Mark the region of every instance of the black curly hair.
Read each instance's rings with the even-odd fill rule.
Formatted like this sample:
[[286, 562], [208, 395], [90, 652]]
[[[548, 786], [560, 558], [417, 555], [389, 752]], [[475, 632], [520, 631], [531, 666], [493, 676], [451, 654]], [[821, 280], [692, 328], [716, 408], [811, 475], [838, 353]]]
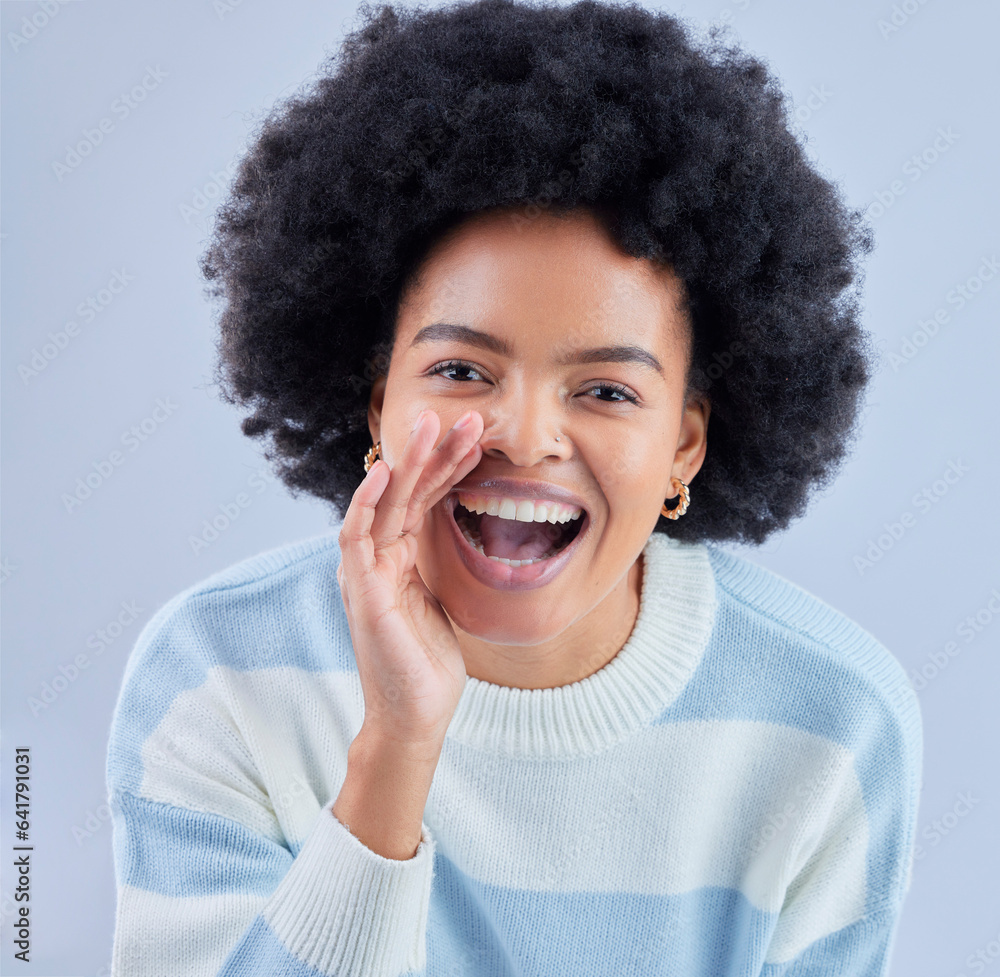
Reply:
[[624, 252], [668, 262], [686, 286], [692, 334], [687, 392], [702, 391], [712, 403], [709, 445], [687, 515], [675, 521], [660, 517], [655, 530], [686, 541], [760, 542], [804, 511], [811, 489], [830, 483], [855, 435], [861, 395], [875, 370], [876, 352], [860, 324], [860, 258], [874, 247], [862, 210], [847, 209], [836, 186], [812, 167], [792, 129], [788, 102], [763, 62], [724, 42], [716, 30], [699, 46], [681, 20], [630, 3], [473, 0], [430, 9], [361, 5], [364, 25], [351, 33], [313, 81], [270, 112], [242, 159], [200, 264], [209, 298], [223, 298], [215, 379], [226, 402], [253, 409], [241, 424], [246, 436], [272, 438], [265, 455], [294, 496], [301, 490], [331, 502], [342, 518], [364, 474], [362, 459], [371, 442], [366, 416], [371, 383], [387, 369], [400, 298], [434, 240], [474, 212], [514, 206], [557, 214], [582, 206], [601, 214]]

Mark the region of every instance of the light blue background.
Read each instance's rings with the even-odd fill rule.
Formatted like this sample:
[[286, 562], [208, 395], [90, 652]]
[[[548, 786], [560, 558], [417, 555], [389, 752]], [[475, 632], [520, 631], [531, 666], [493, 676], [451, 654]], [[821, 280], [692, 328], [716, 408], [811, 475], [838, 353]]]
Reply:
[[[291, 499], [211, 387], [215, 328], [197, 271], [221, 177], [267, 109], [309, 77], [357, 20], [354, 3], [292, 0], [178, 0], [155, 4], [100, 0], [66, 3], [23, 45], [11, 40], [45, 4], [2, 2], [3, 358], [3, 777], [2, 972], [32, 975], [108, 974], [114, 909], [111, 832], [104, 819], [106, 734], [127, 656], [140, 628], [167, 599], [222, 567], [269, 547], [331, 530], [330, 511], [321, 502]], [[786, 534], [748, 555], [822, 598], [872, 631], [913, 675], [932, 675], [920, 687], [926, 742], [925, 783], [918, 830], [922, 847], [896, 945], [893, 976], [975, 974], [967, 959], [1000, 937], [1000, 792], [997, 782], [1000, 605], [999, 521], [996, 514], [1000, 275], [972, 282], [964, 309], [948, 298], [1000, 252], [996, 166], [999, 155], [996, 54], [1000, 7], [989, 1], [896, 3], [896, 30], [879, 29], [894, 16], [894, 3], [875, 0], [804, 4], [795, 0], [701, 0], [665, 8], [697, 23], [729, 21], [739, 42], [771, 63], [792, 99], [811, 154], [855, 206], [891, 201], [871, 211], [879, 245], [866, 266], [865, 318], [886, 356], [869, 396], [863, 435], [839, 479]], [[32, 751], [32, 963], [11, 960], [12, 748], [26, 744]], [[124, 460], [84, 503], [68, 513], [61, 497], [116, 448]], [[227, 530], [197, 554], [189, 539], [243, 491], [252, 500]], [[59, 179], [52, 167], [105, 116], [114, 123], [92, 153]], [[72, 319], [81, 328], [37, 375], [23, 378], [19, 369]], [[117, 272], [132, 280], [88, 323], [75, 311]], [[902, 366], [889, 360], [941, 308], [948, 319]], [[952, 133], [950, 145], [923, 171], [907, 161], [932, 147], [940, 129]], [[139, 611], [109, 645], [94, 636], [119, 616], [123, 601]], [[147, 423], [147, 439], [123, 445], [122, 433], [152, 417], [159, 397], [177, 407]], [[151, 90], [127, 115], [114, 101], [145, 78]], [[30, 702], [54, 683], [62, 690], [42, 708]], [[972, 809], [959, 818], [955, 805], [971, 793]], [[980, 631], [957, 630], [979, 612]], [[858, 570], [871, 544], [878, 559]]]

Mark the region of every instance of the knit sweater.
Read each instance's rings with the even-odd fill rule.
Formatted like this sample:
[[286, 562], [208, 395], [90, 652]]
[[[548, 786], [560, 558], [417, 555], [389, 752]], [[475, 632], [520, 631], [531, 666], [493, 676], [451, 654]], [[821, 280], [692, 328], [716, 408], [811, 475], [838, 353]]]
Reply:
[[364, 702], [336, 573], [340, 555], [337, 535], [326, 534], [261, 553], [214, 575], [168, 601], [145, 626], [128, 661], [110, 733], [107, 771], [118, 891], [113, 977], [363, 977], [618, 977], [885, 976], [909, 877], [921, 778], [922, 730], [916, 697], [896, 659], [863, 628], [781, 576], [712, 544], [685, 544], [654, 532], [645, 546], [639, 615], [627, 641], [610, 663], [581, 681], [550, 689], [512, 689], [468, 677], [441, 751], [413, 858], [393, 861], [370, 850], [331, 814], [346, 774], [348, 748], [362, 725]]

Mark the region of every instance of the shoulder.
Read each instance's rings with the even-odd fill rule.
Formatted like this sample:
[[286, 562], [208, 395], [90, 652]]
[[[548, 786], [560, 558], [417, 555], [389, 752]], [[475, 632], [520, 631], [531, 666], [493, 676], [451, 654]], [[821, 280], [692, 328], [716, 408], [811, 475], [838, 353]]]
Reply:
[[[864, 814], [860, 820], [840, 820], [831, 812], [831, 830], [865, 838], [867, 906], [895, 905], [906, 888], [922, 783], [923, 735], [918, 698], [896, 656], [865, 628], [821, 599], [777, 573], [731, 551], [707, 545], [719, 602], [719, 625], [714, 636], [715, 697], [735, 704], [727, 718], [744, 718], [781, 730], [791, 764], [828, 772], [803, 779], [810, 799], [814, 783], [830, 783], [837, 791], [856, 790]], [[701, 711], [711, 710], [711, 676], [692, 700]], [[814, 799], [817, 803], [826, 795], [817, 789]]]
[[705, 544], [719, 604], [713, 641], [720, 656], [758, 690], [761, 702], [768, 701], [767, 709], [789, 724], [829, 737], [855, 749], [887, 738], [895, 742], [898, 750], [912, 756], [921, 750], [921, 724], [918, 700], [903, 668], [891, 651], [860, 624], [807, 590], [752, 560], [713, 544]]
[[204, 665], [223, 664], [248, 667], [253, 663], [248, 654], [253, 648], [278, 653], [282, 642], [273, 639], [292, 635], [312, 615], [326, 616], [342, 606], [335, 572], [341, 557], [336, 535], [323, 534], [260, 552], [218, 571], [183, 590], [160, 607], [139, 633], [125, 673], [141, 664], [156, 646], [169, 642], [187, 642], [188, 656], [199, 659]]
[[141, 770], [138, 758], [144, 741], [173, 706], [194, 689], [202, 690], [203, 705], [223, 724], [235, 722], [224, 717], [241, 706], [229, 698], [234, 688], [269, 680], [264, 674], [344, 673], [356, 669], [348, 626], [336, 574], [340, 559], [338, 538], [336, 533], [307, 538], [258, 553], [221, 570], [178, 593], [159, 608], [140, 631], [126, 664], [109, 735], [109, 765]]
[[774, 636], [781, 634], [786, 642], [795, 643], [818, 652], [825, 650], [858, 674], [867, 676], [872, 683], [888, 691], [909, 684], [902, 666], [891, 652], [865, 628], [815, 595], [770, 569], [747, 558], [709, 543], [706, 547], [721, 604], [726, 603], [731, 613]]
[[288, 543], [259, 552], [214, 573], [177, 594], [162, 610], [193, 602], [200, 598], [253, 586], [268, 580], [272, 586], [280, 586], [285, 582], [301, 576], [302, 572], [325, 561], [332, 561], [335, 568], [341, 557], [336, 535], [325, 533], [319, 535]]

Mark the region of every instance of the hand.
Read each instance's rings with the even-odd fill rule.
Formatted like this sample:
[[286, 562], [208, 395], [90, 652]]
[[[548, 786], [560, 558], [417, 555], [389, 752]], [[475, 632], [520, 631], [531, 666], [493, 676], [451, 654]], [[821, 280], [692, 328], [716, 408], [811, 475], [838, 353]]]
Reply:
[[417, 539], [426, 512], [480, 463], [483, 420], [478, 412], [468, 412], [465, 427], [454, 426], [435, 448], [441, 422], [434, 411], [425, 411], [418, 420], [393, 470], [382, 459], [375, 463], [353, 495], [339, 537], [342, 560], [337, 572], [365, 700], [364, 729], [413, 752], [414, 756], [439, 750], [465, 685], [465, 666], [451, 622], [416, 570]]

